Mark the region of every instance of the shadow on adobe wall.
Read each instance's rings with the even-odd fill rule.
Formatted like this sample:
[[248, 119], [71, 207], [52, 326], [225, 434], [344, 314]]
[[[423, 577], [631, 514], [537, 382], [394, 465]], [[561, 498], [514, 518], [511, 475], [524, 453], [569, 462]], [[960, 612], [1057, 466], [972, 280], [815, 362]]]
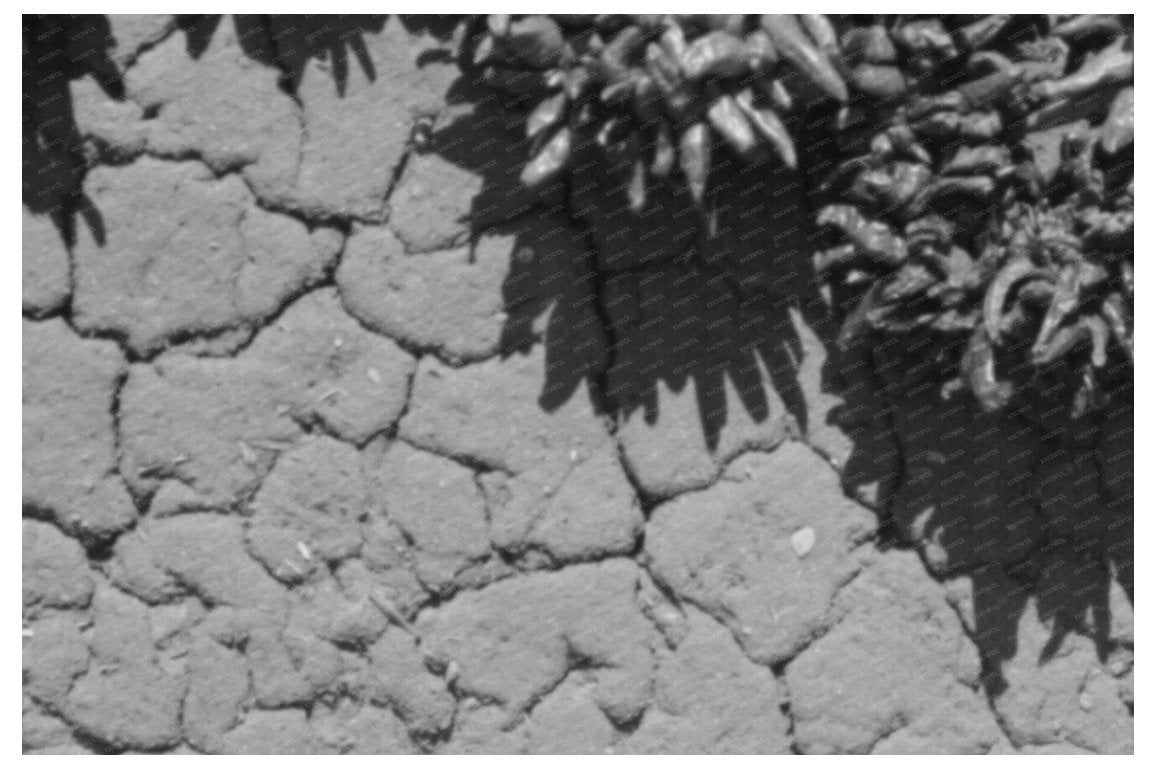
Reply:
[[[470, 224], [479, 232], [525, 212], [568, 220], [588, 236], [568, 252], [584, 262], [576, 281], [591, 281], [600, 327], [587, 329], [588, 340], [575, 340], [573, 333], [545, 335], [549, 377], [539, 402], [548, 411], [561, 406], [580, 386], [587, 386], [605, 411], [625, 420], [637, 411], [651, 424], [659, 419], [663, 389], [678, 394], [693, 385], [703, 440], [711, 452], [718, 448], [733, 408], [743, 409], [757, 425], [782, 418], [784, 409], [805, 432], [809, 412], [795, 376], [803, 347], [787, 311], [794, 306], [811, 320], [824, 311], [810, 276], [804, 191], [796, 175], [760, 167], [743, 173], [740, 186], [724, 172], [712, 174], [710, 215], [705, 219], [684, 190], [657, 183], [651, 186], [651, 201], [640, 217], [629, 210], [622, 180], [595, 158], [593, 147], [576, 147], [575, 178], [535, 193], [525, 189], [517, 178], [530, 150], [517, 104], [484, 87], [477, 73], [466, 73], [450, 89], [451, 110], [461, 114], [434, 132], [428, 150], [482, 177], [482, 187], [474, 201]], [[515, 261], [503, 288], [508, 308], [518, 305], [530, 294], [525, 287], [546, 280], [558, 267], [541, 260]], [[551, 329], [582, 326], [588, 309], [579, 296], [536, 297], [541, 309], [552, 306]], [[514, 345], [527, 339], [521, 328], [509, 327], [506, 337]], [[588, 351], [609, 344], [606, 360], [592, 360]], [[510, 313], [511, 324], [524, 323], [524, 313]]]
[[[661, 418], [662, 390], [680, 393], [693, 384], [702, 439], [709, 450], [718, 449], [727, 425], [740, 415], [761, 426], [787, 412], [803, 432], [816, 426], [797, 377], [803, 347], [788, 312], [795, 307], [828, 349], [821, 387], [847, 400], [840, 413], [818, 416], [842, 424], [855, 443], [843, 476], [850, 490], [866, 489], [884, 524], [880, 545], [916, 546], [936, 576], [969, 578], [966, 615], [986, 664], [990, 693], [1003, 686], [1000, 668], [1017, 653], [1019, 622], [1030, 600], [1052, 633], [1040, 661], [1056, 653], [1069, 633], [1089, 637], [1103, 660], [1132, 643], [1113, 632], [1110, 596], [1115, 581], [1133, 601], [1132, 398], [1129, 375], [1107, 410], [1076, 424], [1033, 401], [1002, 415], [983, 415], [966, 397], [943, 402], [926, 346], [886, 343], [840, 355], [833, 343], [832, 325], [811, 276], [808, 194], [796, 175], [762, 166], [712, 174], [711, 214], [703, 219], [684, 191], [655, 187], [641, 216], [628, 211], [620, 180], [584, 160], [574, 182], [532, 195], [517, 179], [529, 149], [518, 116], [472, 75], [463, 75], [452, 90], [449, 107], [459, 117], [436, 129], [427, 150], [483, 177], [470, 222], [476, 230], [500, 225], [514, 211], [566, 218], [583, 230], [580, 267], [515, 257], [502, 291], [507, 304], [506, 355], [517, 354], [535, 334], [530, 320], [551, 309], [546, 331], [547, 380], [539, 399], [542, 409], [556, 410], [584, 386], [604, 412], [621, 420], [638, 415], [652, 423]], [[80, 184], [86, 167], [69, 97], [68, 81], [92, 74], [112, 98], [123, 98], [123, 83], [107, 52], [114, 44], [105, 16], [25, 17], [23, 23], [23, 204], [34, 213], [51, 216], [68, 241], [79, 217], [101, 240], [99, 201], [86, 201]], [[280, 86], [292, 92], [311, 56], [329, 59], [336, 89], [342, 94], [351, 65], [376, 78], [361, 36], [383, 29], [385, 16], [285, 17], [238, 16], [231, 20], [249, 56], [284, 73]], [[190, 57], [201, 56], [222, 19], [196, 15], [179, 19]], [[449, 40], [456, 20], [446, 17], [402, 17], [402, 24]], [[821, 149], [803, 147], [801, 166], [811, 171], [825, 163]]]
[[22, 16], [22, 204], [34, 214], [50, 216], [65, 243], [72, 243], [78, 218], [90, 228], [97, 242], [104, 243], [104, 226], [98, 210], [82, 193], [82, 180], [87, 166], [74, 116], [69, 84], [72, 80], [91, 75], [111, 98], [123, 99], [124, 88], [120, 73], [108, 54], [113, 42], [107, 18], [102, 15], [49, 16], [29, 14]]
[[[1040, 665], [1058, 653], [1071, 633], [1091, 638], [1100, 659], [1132, 651], [1131, 634], [1113, 628], [1111, 596], [1114, 582], [1133, 601], [1131, 378], [1112, 397], [1112, 406], [1075, 423], [1035, 396], [1001, 414], [985, 414], [967, 394], [941, 398], [942, 376], [923, 340], [879, 341], [843, 353], [834, 346], [835, 324], [810, 277], [811, 217], [806, 188], [784, 171], [758, 167], [712, 173], [713, 215], [704, 221], [684, 193], [652, 191], [656, 198], [639, 216], [628, 211], [621, 184], [601, 160], [579, 154], [571, 179], [530, 198], [516, 180], [530, 149], [522, 128], [526, 105], [485, 88], [477, 73], [462, 75], [450, 99], [471, 108], [434, 134], [429, 150], [484, 178], [474, 203], [473, 227], [484, 231], [512, 210], [568, 219], [587, 232], [587, 267], [572, 282], [592, 284], [600, 323], [592, 325], [573, 285], [552, 279], [562, 269], [544, 260], [514, 261], [505, 285], [512, 355], [526, 340], [525, 286], [558, 284], [559, 292], [538, 297], [536, 312], [553, 307], [545, 337], [548, 372], [539, 404], [554, 411], [584, 385], [618, 423], [640, 412], [649, 423], [661, 419], [662, 391], [694, 386], [703, 441], [714, 452], [736, 408], [759, 424], [786, 410], [805, 433], [809, 417], [839, 424], [855, 442], [843, 474], [848, 491], [873, 505], [881, 517], [880, 547], [916, 548], [936, 577], [946, 581], [984, 660], [986, 690], [994, 696], [1006, 687], [1002, 667], [1018, 653], [1020, 621], [1033, 610], [1051, 635], [1039, 654]], [[796, 307], [827, 349], [821, 387], [846, 400], [837, 413], [816, 415], [797, 379], [802, 344], [788, 315]], [[821, 168], [826, 162], [821, 147], [801, 147], [803, 169]], [[606, 338], [609, 356], [590, 356]]]

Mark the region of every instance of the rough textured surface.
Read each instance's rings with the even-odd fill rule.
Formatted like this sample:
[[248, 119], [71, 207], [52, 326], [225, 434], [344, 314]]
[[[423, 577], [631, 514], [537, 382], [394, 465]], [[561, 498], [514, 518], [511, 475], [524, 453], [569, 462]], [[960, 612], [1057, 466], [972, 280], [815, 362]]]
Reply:
[[[714, 615], [730, 629], [752, 660], [764, 665], [781, 663], [793, 657], [811, 639], [822, 633], [830, 620], [828, 608], [835, 591], [858, 571], [861, 555], [852, 551], [872, 530], [872, 519], [862, 508], [846, 500], [825, 478], [835, 477], [815, 454], [799, 443], [789, 443], [770, 454], [747, 454], [729, 465], [722, 481], [709, 490], [688, 493], [657, 507], [648, 526], [646, 550], [656, 580], [668, 586], [674, 594]], [[809, 530], [814, 546], [801, 553], [791, 540], [801, 530]]]
[[43, 315], [60, 310], [68, 300], [71, 293], [70, 256], [63, 238], [56, 232], [51, 219], [47, 216], [34, 214], [26, 208], [22, 208], [22, 241], [24, 245], [22, 257], [22, 286], [23, 310], [24, 314]]
[[138, 514], [121, 478], [115, 473], [116, 451], [113, 414], [119, 382], [125, 371], [125, 361], [114, 342], [78, 338], [61, 319], [36, 323], [23, 321], [22, 345], [23, 367], [23, 405], [22, 498], [25, 509], [50, 518], [68, 531], [92, 537], [107, 537], [130, 526]]
[[960, 634], [958, 621], [937, 585], [918, 578], [925, 572], [914, 553], [891, 553], [880, 556], [839, 593], [834, 606], [840, 618], [832, 629], [787, 664], [786, 675], [797, 744], [807, 753], [975, 753], [1006, 752], [1008, 746], [980, 691], [980, 659], [974, 647]]
[[290, 295], [319, 280], [336, 254], [341, 241], [336, 232], [323, 228], [311, 232], [301, 221], [255, 208], [244, 184], [234, 175], [218, 180], [201, 163], [170, 163], [144, 158], [124, 168], [97, 168], [86, 179], [90, 195], [100, 198], [104, 232], [98, 236], [82, 229], [74, 250], [76, 280], [75, 317], [80, 329], [124, 335], [130, 348], [139, 353], [153, 352], [175, 337], [212, 333], [262, 320], [277, 310]]
[[50, 56], [26, 76], [23, 238], [22, 742], [25, 753], [531, 753], [1122, 753], [1134, 745], [1133, 393], [1115, 393], [1112, 408], [1074, 423], [1035, 403], [996, 417], [942, 397], [926, 349], [866, 342], [838, 352], [834, 324], [810, 281], [808, 215], [798, 174], [763, 167], [750, 174], [713, 174], [706, 217], [690, 210], [684, 189], [654, 189], [641, 217], [597, 164], [540, 197], [516, 181], [528, 148], [520, 115], [454, 64], [453, 17], [199, 16], [91, 17], [68, 44], [69, 72]]

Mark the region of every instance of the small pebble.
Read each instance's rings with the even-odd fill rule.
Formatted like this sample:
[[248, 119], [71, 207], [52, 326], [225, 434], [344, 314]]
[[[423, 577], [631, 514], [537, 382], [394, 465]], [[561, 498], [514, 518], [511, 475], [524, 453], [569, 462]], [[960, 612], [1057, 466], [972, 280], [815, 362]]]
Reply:
[[1086, 712], [1091, 710], [1093, 706], [1093, 700], [1091, 696], [1088, 692], [1082, 692], [1078, 699], [1079, 707]]
[[791, 537], [791, 544], [798, 557], [802, 558], [808, 554], [814, 546], [816, 538], [814, 530], [810, 527], [805, 527], [796, 531]]

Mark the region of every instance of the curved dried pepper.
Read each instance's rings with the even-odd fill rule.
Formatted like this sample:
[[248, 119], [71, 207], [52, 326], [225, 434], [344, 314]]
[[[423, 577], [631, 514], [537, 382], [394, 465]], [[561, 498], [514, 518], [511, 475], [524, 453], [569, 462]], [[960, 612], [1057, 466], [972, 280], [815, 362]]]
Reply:
[[531, 67], [542, 69], [556, 65], [561, 59], [565, 42], [560, 28], [556, 22], [547, 16], [537, 15], [524, 17], [509, 24], [508, 32], [502, 39], [503, 47], [510, 51], [513, 56]]
[[816, 253], [813, 258], [814, 269], [817, 273], [822, 274], [838, 267], [846, 266], [853, 260], [857, 253], [855, 247], [850, 244], [843, 244], [829, 249], [822, 250]]
[[772, 146], [783, 163], [788, 167], [793, 169], [797, 167], [797, 155], [794, 143], [786, 127], [772, 109], [755, 107], [753, 103], [753, 94], [747, 89], [736, 96], [736, 102], [743, 111], [750, 122], [758, 131]]
[[1010, 166], [1012, 162], [1010, 149], [1003, 145], [978, 146], [980, 147], [963, 146], [942, 166], [941, 172], [945, 174], [960, 175], [983, 174], [993, 174]]
[[537, 187], [557, 177], [568, 165], [571, 155], [571, 130], [566, 126], [557, 131], [530, 162], [524, 167], [520, 177], [523, 184], [530, 187]]
[[1018, 258], [1005, 265], [990, 284], [984, 299], [983, 312], [984, 326], [990, 339], [995, 343], [999, 342], [1002, 327], [1004, 306], [1007, 294], [1016, 283], [1030, 277], [1036, 277], [1046, 274], [1046, 271], [1038, 267], [1026, 258]]
[[707, 109], [707, 116], [710, 123], [741, 158], [748, 160], [758, 160], [761, 154], [758, 139], [751, 124], [733, 96], [729, 94], [721, 94], [715, 98], [713, 104]]
[[880, 25], [865, 27], [852, 27], [844, 33], [841, 39], [843, 53], [849, 62], [855, 64], [863, 63], [872, 64], [890, 64], [898, 61], [898, 53], [886, 29]]
[[1101, 129], [1101, 143], [1105, 151], [1110, 154], [1115, 154], [1122, 148], [1133, 143], [1134, 127], [1134, 87], [1126, 87], [1120, 91], [1113, 101], [1108, 114]]
[[631, 172], [627, 186], [627, 195], [630, 208], [637, 214], [646, 208], [647, 194], [647, 182], [645, 162], [638, 156], [631, 165]]
[[1041, 337], [1036, 341], [1031, 350], [1033, 363], [1038, 367], [1051, 365], [1062, 358], [1074, 349], [1077, 345], [1090, 339], [1090, 329], [1084, 324], [1077, 322], [1056, 328], [1046, 339]]
[[890, 230], [886, 224], [868, 220], [854, 207], [846, 205], [832, 205], [824, 208], [819, 214], [816, 221], [819, 226], [829, 226], [840, 230], [851, 242], [859, 253], [884, 266], [897, 267], [906, 260], [907, 254], [904, 240]]
[[845, 102], [849, 96], [846, 85], [826, 53], [817, 48], [807, 37], [798, 20], [794, 15], [784, 14], [764, 14], [761, 19], [762, 28], [768, 33], [780, 54], [824, 91], [838, 101]]
[[540, 102], [527, 120], [526, 133], [528, 138], [533, 138], [546, 129], [558, 123], [565, 117], [568, 100], [564, 93], [557, 93]]
[[800, 14], [798, 18], [803, 28], [820, 49], [832, 57], [837, 57], [840, 52], [836, 30], [828, 17], [823, 14]]
[[842, 324], [836, 343], [840, 350], [846, 351], [870, 328], [869, 315], [877, 307], [883, 287], [881, 283], [875, 282], [867, 290], [860, 299], [855, 308], [847, 315]]
[[651, 167], [651, 172], [662, 179], [668, 177], [674, 166], [676, 152], [671, 128], [668, 122], [659, 122], [655, 130], [655, 145], [654, 156]]
[[711, 158], [710, 143], [710, 130], [706, 124], [698, 122], [685, 129], [680, 137], [679, 152], [680, 165], [684, 174], [692, 197], [696, 203], [701, 205], [704, 199]]
[[749, 71], [750, 54], [744, 41], [727, 32], [714, 31], [696, 39], [689, 44], [679, 60], [680, 67], [685, 77], [692, 82], [715, 76], [738, 76]]
[[1010, 382], [1000, 381], [997, 377], [995, 369], [994, 350], [984, 328], [979, 325], [969, 338], [961, 362], [963, 374], [971, 390], [983, 408], [988, 411], [995, 411], [1004, 407], [1010, 399], [1013, 389]]
[[756, 29], [747, 35], [746, 40], [747, 52], [752, 71], [767, 71], [780, 61], [780, 57], [769, 35], [762, 29]]
[[857, 90], [874, 97], [885, 99], [895, 98], [904, 95], [908, 89], [908, 85], [906, 77], [900, 69], [893, 65], [885, 65], [866, 63], [861, 63], [854, 67], [849, 74], [850, 80]]
[[967, 50], [972, 50], [986, 46], [999, 36], [1011, 20], [1011, 16], [1006, 14], [992, 14], [959, 29], [956, 34], [957, 39]]
[[1129, 327], [1131, 323], [1131, 314], [1127, 311], [1123, 297], [1118, 293], [1113, 293], [1104, 299], [1101, 308], [1101, 312], [1107, 322], [1113, 337], [1123, 350], [1130, 361], [1134, 360], [1134, 354], [1131, 331]]
[[1109, 329], [1103, 318], [1092, 315], [1086, 315], [1080, 318], [1080, 323], [1085, 326], [1092, 345], [1091, 362], [1094, 368], [1103, 368], [1107, 362], [1107, 347], [1109, 336]]
[[600, 55], [600, 60], [611, 72], [616, 73], [628, 70], [641, 51], [646, 41], [640, 28], [636, 26], [631, 26], [623, 29], [602, 51]]
[[1117, 17], [1113, 15], [1099, 14], [1083, 14], [1052, 27], [1051, 34], [1064, 39], [1073, 39], [1099, 33], [1105, 33], [1115, 35], [1121, 34], [1124, 30], [1123, 26]]
[[1062, 96], [1078, 96], [1104, 87], [1133, 81], [1134, 57], [1132, 52], [1123, 49], [1125, 40], [1121, 38], [1107, 48], [1090, 56], [1078, 71], [1063, 79], [1043, 82], [1036, 85], [1034, 91], [1044, 98], [1050, 99]]
[[1078, 266], [1070, 265], [1062, 269], [1058, 278], [1055, 282], [1055, 293], [1040, 326], [1040, 330], [1036, 342], [1036, 346], [1041, 348], [1050, 346], [1050, 339], [1068, 316], [1075, 311], [1079, 304], [1078, 281]]

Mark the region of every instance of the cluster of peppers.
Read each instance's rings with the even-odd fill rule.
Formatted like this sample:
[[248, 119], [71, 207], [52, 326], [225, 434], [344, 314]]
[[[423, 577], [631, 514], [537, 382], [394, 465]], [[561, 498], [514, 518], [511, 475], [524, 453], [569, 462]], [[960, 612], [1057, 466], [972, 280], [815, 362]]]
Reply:
[[828, 18], [820, 15], [731, 15], [539, 15], [519, 17], [493, 14], [480, 21], [467, 57], [491, 86], [511, 94], [541, 98], [527, 120], [527, 132], [533, 143], [532, 158], [523, 172], [522, 182], [533, 187], [547, 184], [565, 172], [575, 160], [577, 144], [593, 140], [612, 167], [624, 169], [627, 194], [633, 210], [644, 209], [649, 178], [682, 178], [695, 202], [703, 204], [714, 150], [725, 143], [741, 161], [756, 162], [773, 158], [794, 168], [798, 153], [783, 118], [822, 98], [846, 101], [849, 91], [831, 56], [837, 45], [835, 30]]
[[1121, 363], [1130, 370], [1133, 353], [1133, 60], [1131, 19], [1100, 15], [1036, 17], [991, 16], [978, 17], [874, 18], [846, 22], [840, 38], [851, 73], [852, 99], [834, 115], [832, 128], [842, 161], [818, 186], [823, 197], [836, 201], [819, 211], [818, 222], [831, 245], [815, 255], [815, 266], [840, 296], [845, 315], [840, 341], [844, 346], [869, 330], [894, 335], [926, 330], [960, 344], [957, 386], [966, 386], [986, 409], [1000, 409], [1026, 385], [1058, 372], [1072, 380], [1072, 411], [1077, 414], [1104, 400], [1103, 373]]
[[[1131, 18], [1111, 15], [1047, 16], [762, 15], [475, 16], [463, 54], [492, 87], [531, 103], [526, 128], [534, 146], [522, 180], [530, 186], [546, 185], [568, 171], [580, 143], [595, 142], [612, 169], [621, 169], [632, 208], [643, 210], [651, 176], [683, 184], [701, 206], [722, 144], [741, 161], [798, 164], [802, 150], [813, 156], [809, 168], [830, 168], [814, 186], [824, 206], [816, 217], [825, 243], [814, 262], [844, 317], [841, 345], [867, 333], [943, 335], [959, 360], [957, 386], [967, 386], [986, 408], [1000, 408], [1025, 385], [1058, 368], [1076, 374], [1075, 411], [1101, 400], [1098, 375], [1130, 367], [1133, 353], [1133, 34]], [[800, 149], [789, 127], [806, 124], [809, 144]]]

